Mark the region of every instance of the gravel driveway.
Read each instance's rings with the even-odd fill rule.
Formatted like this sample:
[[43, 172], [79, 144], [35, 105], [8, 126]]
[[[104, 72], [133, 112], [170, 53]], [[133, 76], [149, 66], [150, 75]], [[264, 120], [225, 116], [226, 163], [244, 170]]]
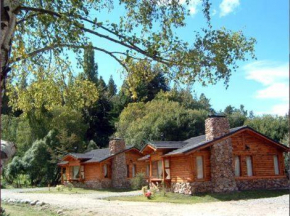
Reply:
[[2, 189], [2, 199], [22, 199], [39, 200], [49, 204], [57, 210], [59, 209], [64, 210], [64, 214], [75, 216], [89, 216], [93, 215], [112, 216], [119, 216], [124, 215], [128, 216], [132, 215], [137, 216], [160, 216], [158, 215], [167, 216], [176, 215], [185, 216], [232, 216], [230, 215], [241, 216], [289, 216], [289, 195], [284, 195], [279, 197], [250, 200], [245, 201], [243, 200], [237, 201], [189, 204], [152, 203], [144, 202], [105, 201], [100, 199], [106, 197], [120, 195], [136, 195], [141, 192], [124, 192], [120, 193], [110, 192], [96, 192], [89, 194], [47, 194], [25, 193], [26, 189], [16, 190]]

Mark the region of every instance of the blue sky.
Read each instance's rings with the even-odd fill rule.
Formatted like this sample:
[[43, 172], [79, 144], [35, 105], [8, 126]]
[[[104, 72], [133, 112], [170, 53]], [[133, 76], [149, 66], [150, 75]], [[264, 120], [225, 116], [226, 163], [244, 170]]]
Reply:
[[[230, 80], [228, 90], [221, 82], [213, 86], [203, 87], [198, 83], [193, 86], [193, 90], [198, 94], [203, 93], [209, 98], [214, 109], [218, 110], [223, 109], [228, 105], [232, 105], [238, 107], [242, 104], [249, 110], [253, 110], [255, 114], [274, 114], [283, 115], [287, 112], [289, 105], [289, 0], [283, 0], [275, 1], [269, 0], [213, 0], [212, 13], [212, 23], [214, 28], [219, 28], [223, 26], [229, 29], [236, 30], [242, 30], [246, 36], [253, 37], [257, 39], [256, 52], [257, 59], [239, 63], [240, 68], [232, 76]], [[191, 0], [191, 4], [189, 8], [191, 12], [191, 16], [187, 19], [187, 25], [184, 29], [178, 30], [179, 36], [188, 41], [193, 41], [193, 31], [205, 25], [204, 19], [201, 10], [201, 5], [200, 0]], [[112, 59], [101, 53], [95, 52], [96, 60], [99, 66], [99, 75], [103, 76], [107, 82], [111, 74], [120, 89], [122, 83], [121, 66]], [[113, 44], [108, 44], [104, 41], [96, 41], [96, 38], [92, 38], [94, 44], [106, 47]], [[117, 14], [110, 14], [110, 19], [117, 19]], [[104, 20], [108, 14], [100, 16]]]

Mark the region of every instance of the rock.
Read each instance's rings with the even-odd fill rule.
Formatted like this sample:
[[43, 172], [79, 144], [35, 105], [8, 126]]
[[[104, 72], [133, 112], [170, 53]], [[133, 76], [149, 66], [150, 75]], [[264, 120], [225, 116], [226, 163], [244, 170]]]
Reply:
[[39, 201], [37, 200], [30, 202], [30, 205], [37, 205], [35, 204]]
[[43, 202], [38, 201], [36, 204], [38, 206], [42, 206], [46, 204]]
[[58, 209], [57, 214], [59, 214], [59, 215], [63, 213], [63, 210], [59, 210]]

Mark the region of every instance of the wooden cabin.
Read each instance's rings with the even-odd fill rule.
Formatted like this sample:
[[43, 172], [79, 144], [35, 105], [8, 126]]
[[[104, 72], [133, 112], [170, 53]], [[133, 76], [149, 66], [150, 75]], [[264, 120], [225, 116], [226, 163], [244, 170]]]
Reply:
[[286, 175], [284, 163], [284, 154], [289, 153], [289, 148], [275, 141], [247, 126], [238, 127], [230, 129], [227, 118], [223, 116], [209, 116], [205, 123], [205, 135], [190, 138], [184, 141], [152, 141], [147, 143], [140, 151], [133, 147], [126, 147], [124, 141], [119, 139], [112, 140], [107, 149], [98, 149], [82, 154], [73, 153], [65, 156], [60, 164], [62, 175], [62, 183], [71, 182], [95, 188], [116, 187], [130, 187], [130, 179], [140, 172], [145, 173], [150, 186], [164, 185], [174, 192], [186, 194], [191, 194], [201, 192], [229, 192], [238, 190], [286, 188], [289, 187], [289, 181]]
[[110, 142], [109, 148], [92, 150], [86, 153], [72, 153], [65, 156], [59, 164], [61, 171], [61, 180], [62, 184], [69, 182], [81, 187], [100, 188], [119, 187], [121, 188], [130, 186], [130, 179], [136, 176], [137, 172], [146, 172], [144, 163], [137, 160], [143, 156], [137, 148], [125, 146], [125, 142], [123, 140], [115, 139]]
[[171, 188], [172, 191], [181, 193], [190, 194], [197, 192], [226, 192], [238, 190], [243, 190], [265, 188], [287, 188], [289, 184], [285, 171], [284, 160], [284, 154], [289, 152], [289, 148], [271, 139], [247, 126], [230, 129], [227, 119], [222, 116], [211, 116], [206, 123], [206, 134], [201, 136], [191, 138], [182, 142], [178, 141], [167, 141], [149, 142], [140, 150], [145, 156], [139, 159], [145, 163], [150, 169], [148, 178], [151, 185], [158, 185], [164, 182], [166, 186]]

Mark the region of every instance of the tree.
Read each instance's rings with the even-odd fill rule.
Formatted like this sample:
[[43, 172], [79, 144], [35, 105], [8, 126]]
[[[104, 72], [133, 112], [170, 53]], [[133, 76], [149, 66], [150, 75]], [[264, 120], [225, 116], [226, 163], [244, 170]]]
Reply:
[[86, 79], [96, 84], [97, 84], [98, 80], [98, 65], [99, 64], [95, 63], [94, 51], [92, 47], [92, 44], [90, 43], [89, 47], [84, 50], [84, 63], [83, 65], [84, 69], [84, 73], [85, 79]]
[[278, 142], [282, 140], [289, 131], [289, 119], [288, 115], [284, 116], [285, 117], [279, 116], [268, 115], [264, 115], [262, 116], [258, 116], [251, 119], [247, 119], [247, 120], [245, 124], [253, 128], [263, 134], [264, 134], [269, 137]]
[[[6, 22], [1, 26], [3, 34], [1, 47], [2, 59], [2, 77], [5, 78], [11, 64], [15, 64], [24, 69], [27, 65], [41, 64], [43, 66], [67, 56], [65, 51], [70, 50], [80, 55], [79, 50], [90, 48], [107, 55], [119, 62], [126, 71], [129, 66], [130, 60], [146, 60], [153, 64], [158, 63], [170, 77], [185, 82], [201, 81], [204, 85], [215, 83], [219, 80], [223, 80], [227, 85], [231, 73], [236, 70], [238, 60], [247, 60], [247, 54], [254, 58], [253, 52], [255, 39], [245, 37], [241, 31], [235, 32], [222, 28], [217, 30], [213, 28], [210, 18], [211, 5], [209, 0], [203, 0], [203, 11], [208, 27], [203, 28], [201, 33], [197, 32], [193, 36], [196, 41], [188, 43], [179, 38], [174, 29], [186, 26], [185, 20], [189, 13], [187, 6], [189, 2], [172, 1], [169, 5], [162, 0], [146, 1], [141, 0], [117, 1], [89, 1], [72, 0], [58, 1], [39, 0], [21, 1], [7, 0], [1, 5], [3, 13], [2, 20]], [[119, 16], [117, 21], [106, 21], [92, 15], [96, 11], [103, 13], [113, 13], [120, 8], [124, 10], [124, 15]], [[111, 50], [94, 44], [90, 45], [88, 41], [90, 36], [94, 37], [94, 41], [105, 41], [112, 44], [116, 44], [116, 50]], [[12, 57], [8, 56], [13, 44]], [[24, 59], [26, 64], [17, 64]], [[64, 60], [63, 65], [67, 65]]]
[[99, 149], [98, 145], [92, 140], [90, 140], [87, 147], [87, 151], [96, 150], [94, 149]]
[[204, 134], [204, 122], [208, 113], [204, 110], [195, 110], [187, 109], [180, 105], [179, 103], [165, 100], [153, 100], [145, 104], [141, 102], [129, 104], [123, 111], [120, 116], [120, 120], [117, 124], [117, 130], [116, 135], [125, 138], [126, 143], [140, 147], [147, 141], [158, 140], [171, 140], [177, 141], [184, 140], [194, 136]]
[[116, 95], [117, 91], [117, 87], [113, 79], [112, 75], [111, 74], [108, 84], [108, 97], [111, 98]]

